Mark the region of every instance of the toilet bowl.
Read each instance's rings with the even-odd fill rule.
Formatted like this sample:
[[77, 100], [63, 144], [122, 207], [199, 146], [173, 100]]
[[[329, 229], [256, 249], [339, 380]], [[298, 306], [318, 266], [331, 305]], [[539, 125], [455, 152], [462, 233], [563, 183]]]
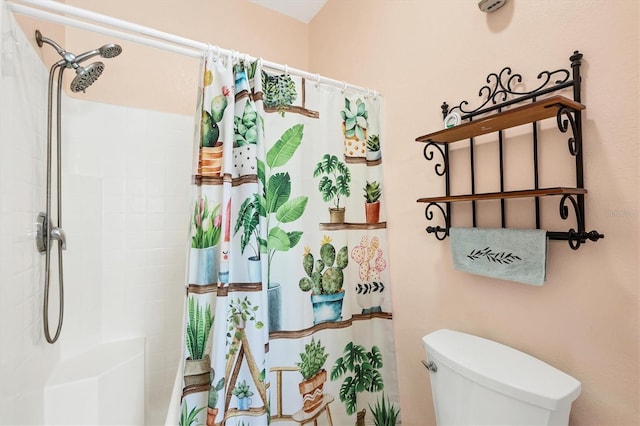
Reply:
[[567, 425], [572, 402], [577, 398], [581, 390], [580, 382], [567, 374], [527, 354], [488, 339], [446, 329], [441, 329], [424, 336], [423, 341], [429, 362], [424, 364], [430, 371], [430, 378], [436, 422], [439, 426], [450, 425]]

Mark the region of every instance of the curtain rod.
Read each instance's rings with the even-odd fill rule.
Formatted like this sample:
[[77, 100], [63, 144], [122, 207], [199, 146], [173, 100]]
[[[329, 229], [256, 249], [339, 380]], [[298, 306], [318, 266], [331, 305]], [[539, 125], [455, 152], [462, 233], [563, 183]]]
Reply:
[[[203, 53], [212, 48], [222, 56], [253, 61], [259, 59], [246, 54], [179, 36], [127, 21], [50, 0], [5, 0], [13, 12], [25, 15], [123, 39], [156, 48], [191, 57], [202, 57]], [[292, 67], [262, 59], [263, 66], [283, 73], [296, 75], [306, 79], [342, 88], [344, 90], [376, 96], [381, 95], [377, 91], [367, 88], [357, 86]], [[61, 14], [75, 17], [80, 19], [74, 19]], [[22, 5], [17, 3], [23, 3], [29, 6]], [[136, 33], [141, 35], [130, 34]]]

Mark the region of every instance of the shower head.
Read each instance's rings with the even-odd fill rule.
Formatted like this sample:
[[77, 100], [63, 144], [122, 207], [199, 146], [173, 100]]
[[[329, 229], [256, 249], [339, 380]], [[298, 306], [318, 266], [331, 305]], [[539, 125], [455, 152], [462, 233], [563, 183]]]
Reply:
[[107, 44], [97, 49], [80, 54], [75, 57], [75, 61], [78, 63], [87, 59], [94, 56], [99, 55], [103, 58], [112, 58], [118, 56], [122, 51], [121, 45], [113, 44]]
[[63, 59], [56, 64], [63, 68], [74, 68], [77, 74], [71, 83], [71, 90], [74, 92], [85, 91], [86, 88], [93, 84], [102, 73], [104, 69], [104, 63], [100, 62], [95, 62], [85, 67], [79, 65], [79, 63], [92, 57], [98, 55], [104, 58], [112, 58], [118, 56], [122, 51], [121, 45], [113, 44], [108, 44], [104, 45], [98, 49], [88, 51], [77, 56], [69, 52], [65, 51], [62, 47], [52, 40], [42, 36], [40, 31], [36, 30], [35, 35], [38, 46], [42, 47], [44, 43], [51, 45]]
[[101, 62], [94, 62], [85, 67], [79, 66], [75, 69], [77, 74], [71, 83], [70, 87], [73, 92], [85, 92], [85, 90], [95, 82], [102, 73], [104, 69], [104, 64]]

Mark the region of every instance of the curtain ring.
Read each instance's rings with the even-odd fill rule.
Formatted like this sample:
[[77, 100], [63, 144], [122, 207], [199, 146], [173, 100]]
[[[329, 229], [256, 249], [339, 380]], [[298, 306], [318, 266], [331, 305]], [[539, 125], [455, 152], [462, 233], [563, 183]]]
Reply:
[[284, 75], [287, 76], [288, 76], [289, 72], [288, 74], [288, 65], [286, 64], [284, 64]]
[[369, 97], [371, 94], [370, 90], [367, 86], [366, 91], [366, 93], [365, 98], [369, 98]]
[[320, 83], [320, 74], [318, 73], [316, 73], [316, 76], [315, 87], [318, 88]]
[[343, 86], [342, 91], [343, 95], [345, 93], [347, 89], [347, 85], [346, 81], [343, 81]]

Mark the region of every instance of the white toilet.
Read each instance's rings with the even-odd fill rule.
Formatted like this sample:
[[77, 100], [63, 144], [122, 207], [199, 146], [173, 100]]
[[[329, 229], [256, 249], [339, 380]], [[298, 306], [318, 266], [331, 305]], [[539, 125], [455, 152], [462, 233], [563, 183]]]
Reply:
[[446, 329], [441, 329], [424, 336], [423, 341], [429, 362], [424, 364], [430, 371], [430, 379], [437, 424], [441, 426], [450, 425], [567, 425], [572, 402], [577, 398], [582, 387], [578, 380], [527, 354], [488, 339]]

